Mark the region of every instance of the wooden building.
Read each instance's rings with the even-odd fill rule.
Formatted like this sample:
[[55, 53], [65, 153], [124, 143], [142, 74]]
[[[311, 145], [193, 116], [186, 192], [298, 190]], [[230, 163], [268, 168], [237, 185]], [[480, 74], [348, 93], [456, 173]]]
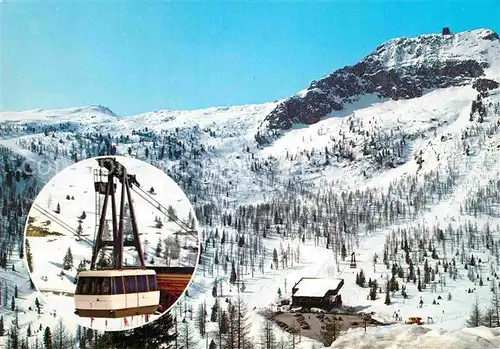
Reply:
[[340, 290], [344, 284], [344, 280], [337, 278], [313, 278], [303, 277], [292, 287], [292, 306], [295, 307], [313, 308], [330, 309], [336, 307], [340, 307], [342, 304]]
[[187, 287], [190, 281], [194, 271], [194, 267], [179, 267], [149, 266], [146, 268], [156, 270], [157, 285], [160, 291], [160, 298], [159, 311], [162, 312], [171, 307], [183, 293]]

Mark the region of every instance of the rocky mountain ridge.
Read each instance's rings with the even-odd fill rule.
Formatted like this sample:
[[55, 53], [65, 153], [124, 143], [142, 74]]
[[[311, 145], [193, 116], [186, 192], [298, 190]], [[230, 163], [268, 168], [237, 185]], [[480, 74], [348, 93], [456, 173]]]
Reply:
[[362, 95], [375, 95], [379, 98], [396, 100], [420, 97], [428, 90], [469, 84], [476, 78], [487, 76], [486, 71], [493, 70], [494, 76], [500, 54], [500, 40], [497, 33], [488, 29], [480, 29], [450, 35], [428, 34], [413, 38], [400, 38], [391, 40], [380, 46], [372, 53], [355, 65], [342, 68], [310, 84], [308, 88], [281, 102], [266, 117], [255, 137], [257, 142], [263, 144], [267, 142], [283, 130], [289, 130], [296, 124], [314, 124], [332, 113], [344, 110], [347, 105], [359, 100]]

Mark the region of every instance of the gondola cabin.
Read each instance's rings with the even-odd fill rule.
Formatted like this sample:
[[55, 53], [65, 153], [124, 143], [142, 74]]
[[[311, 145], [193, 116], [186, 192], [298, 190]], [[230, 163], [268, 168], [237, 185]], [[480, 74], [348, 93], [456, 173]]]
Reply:
[[78, 280], [75, 295], [75, 314], [81, 317], [106, 318], [120, 318], [129, 316], [153, 314], [158, 308], [160, 297], [160, 293], [157, 282], [156, 273], [154, 270], [146, 269], [124, 269], [122, 270], [99, 270], [81, 271], [78, 275]]

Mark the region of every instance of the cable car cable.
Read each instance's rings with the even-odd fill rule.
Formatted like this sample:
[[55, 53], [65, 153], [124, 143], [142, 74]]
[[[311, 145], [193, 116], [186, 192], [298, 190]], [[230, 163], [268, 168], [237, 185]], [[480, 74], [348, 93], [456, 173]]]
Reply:
[[197, 231], [193, 231], [189, 226], [175, 215], [169, 214], [167, 209], [160, 203], [155, 199], [150, 196], [147, 192], [140, 188], [138, 188], [146, 197], [133, 188], [131, 189], [147, 202], [153, 206], [159, 211], [176, 224], [186, 233], [190, 235], [196, 239], [198, 239]]

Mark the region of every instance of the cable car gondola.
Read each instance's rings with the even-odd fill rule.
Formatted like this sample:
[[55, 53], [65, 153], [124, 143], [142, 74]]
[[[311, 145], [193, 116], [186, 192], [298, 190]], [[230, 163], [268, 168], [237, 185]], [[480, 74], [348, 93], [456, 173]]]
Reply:
[[75, 314], [81, 317], [106, 318], [118, 318], [130, 316], [152, 314], [157, 310], [160, 299], [160, 292], [157, 285], [156, 272], [150, 269], [125, 269], [121, 270], [98, 270], [82, 271], [78, 273], [78, 282], [75, 294]]
[[[81, 317], [104, 318], [117, 318], [138, 315], [145, 315], [152, 314], [157, 311], [160, 300], [160, 294], [155, 270], [146, 268], [139, 235], [131, 194], [130, 186], [139, 184], [134, 176], [127, 174], [125, 167], [113, 158], [101, 158], [97, 160], [100, 166], [108, 169], [107, 181], [102, 181], [102, 171], [95, 178], [95, 185], [96, 199], [104, 195], [102, 210], [97, 227], [98, 227], [89, 271], [80, 271], [77, 276], [77, 284], [74, 297], [75, 305], [75, 314]], [[126, 198], [128, 202], [134, 239], [132, 245], [136, 248], [139, 258], [140, 265], [124, 269], [123, 262], [124, 230], [124, 207]], [[97, 258], [101, 250], [108, 245], [112, 247], [113, 264], [112, 269], [97, 269]], [[109, 198], [111, 198], [113, 231], [113, 241], [103, 241], [103, 235]], [[115, 194], [116, 189], [115, 178], [122, 184], [119, 216], [118, 218]]]

